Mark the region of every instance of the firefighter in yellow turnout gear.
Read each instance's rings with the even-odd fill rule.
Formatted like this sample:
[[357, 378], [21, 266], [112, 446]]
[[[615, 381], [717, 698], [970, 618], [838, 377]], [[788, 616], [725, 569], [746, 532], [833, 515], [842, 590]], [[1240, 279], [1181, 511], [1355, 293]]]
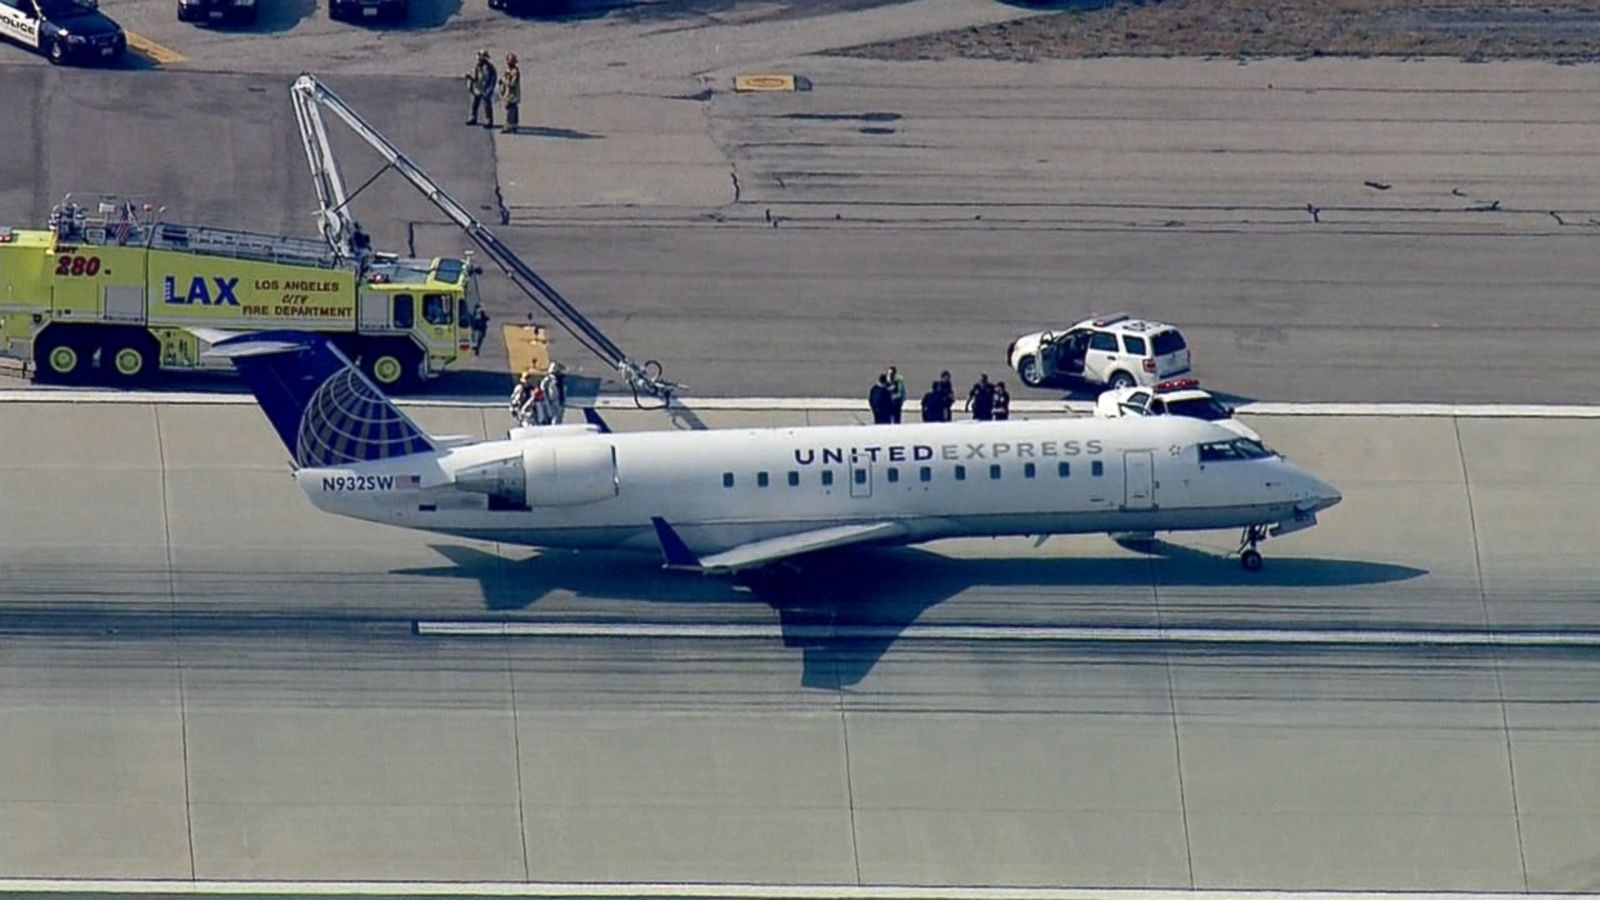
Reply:
[[499, 85], [500, 96], [505, 108], [505, 124], [502, 133], [514, 133], [519, 127], [519, 110], [521, 99], [521, 74], [516, 53], [508, 53], [505, 58], [505, 71]]

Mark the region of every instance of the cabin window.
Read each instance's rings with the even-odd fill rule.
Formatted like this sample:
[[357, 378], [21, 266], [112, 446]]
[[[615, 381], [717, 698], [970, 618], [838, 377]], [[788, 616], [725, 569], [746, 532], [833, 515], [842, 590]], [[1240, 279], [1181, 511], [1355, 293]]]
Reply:
[[789, 471], [787, 474], [787, 482], [790, 487], [797, 487], [800, 482], [800, 474], [796, 471]]
[[924, 466], [920, 468], [920, 480], [925, 483], [932, 481], [932, 467]]
[[1103, 476], [1104, 472], [1104, 466], [1103, 462], [1098, 460], [1091, 463], [1091, 475], [1095, 477]]
[[1058, 478], [1066, 478], [1070, 477], [1070, 463], [1066, 462], [1058, 462]]
[[954, 474], [955, 480], [962, 481], [966, 479], [966, 469], [964, 465], [957, 464], [954, 468]]
[[899, 470], [895, 467], [891, 467], [886, 470], [887, 480], [890, 483], [897, 483], [899, 480]]
[[1029, 462], [1024, 464], [1024, 477], [1028, 479], [1036, 478], [1037, 470], [1035, 463]]
[[991, 464], [989, 470], [990, 478], [993, 480], [999, 480], [1002, 476], [1002, 467], [998, 464]]
[[867, 470], [864, 468], [855, 468], [853, 471], [853, 479], [856, 485], [864, 485], [867, 480]]
[[758, 488], [765, 488], [769, 486], [769, 474], [764, 471], [757, 473], [756, 479]]
[[734, 474], [730, 472], [724, 472], [722, 478], [722, 483], [724, 488], [730, 488], [734, 487], [735, 479]]
[[821, 472], [821, 484], [824, 486], [831, 486], [834, 481], [834, 473], [830, 470], [825, 470]]

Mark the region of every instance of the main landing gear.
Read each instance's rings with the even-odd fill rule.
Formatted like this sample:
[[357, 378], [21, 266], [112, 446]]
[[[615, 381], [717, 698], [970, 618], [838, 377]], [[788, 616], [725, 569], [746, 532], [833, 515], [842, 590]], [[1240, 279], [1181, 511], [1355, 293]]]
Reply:
[[1242, 567], [1247, 571], [1259, 571], [1263, 565], [1263, 558], [1257, 547], [1259, 543], [1268, 537], [1268, 525], [1251, 525], [1244, 530], [1238, 552]]

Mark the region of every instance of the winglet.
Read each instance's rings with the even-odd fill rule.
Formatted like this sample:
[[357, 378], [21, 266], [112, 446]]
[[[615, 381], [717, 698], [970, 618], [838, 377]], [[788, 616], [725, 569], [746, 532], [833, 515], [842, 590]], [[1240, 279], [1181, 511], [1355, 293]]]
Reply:
[[699, 560], [677, 533], [662, 517], [652, 517], [651, 521], [655, 529], [664, 557], [664, 567], [671, 569], [685, 569], [699, 571], [703, 569]]
[[611, 428], [593, 407], [586, 406], [582, 407], [585, 420], [587, 423], [596, 427], [600, 433], [613, 433]]

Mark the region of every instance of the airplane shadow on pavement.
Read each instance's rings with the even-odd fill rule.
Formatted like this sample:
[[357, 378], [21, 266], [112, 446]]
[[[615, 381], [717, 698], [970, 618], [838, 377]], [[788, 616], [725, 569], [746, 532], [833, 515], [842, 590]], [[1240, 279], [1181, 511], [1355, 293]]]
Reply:
[[[1307, 558], [1273, 558], [1261, 572], [1244, 572], [1232, 559], [1156, 540], [1145, 557], [1098, 559], [1043, 557], [956, 559], [918, 548], [850, 549], [809, 557], [795, 574], [741, 583], [730, 578], [661, 571], [658, 560], [643, 554], [546, 551], [516, 561], [464, 545], [432, 545], [455, 565], [399, 570], [393, 574], [478, 580], [489, 613], [504, 614], [528, 609], [553, 591], [571, 592], [577, 598], [678, 606], [763, 603], [777, 613], [785, 646], [803, 650], [803, 687], [840, 690], [861, 682], [905, 630], [932, 607], [970, 591], [1008, 594], [1004, 602], [975, 599], [969, 616], [944, 623], [966, 625], [1150, 625], [1150, 604], [1128, 588], [1332, 588], [1376, 585], [1418, 578], [1427, 571], [1406, 566], [1351, 560]], [[1209, 627], [1259, 626], [1247, 605], [1234, 604], [1204, 623]], [[671, 622], [727, 624], [730, 618], [681, 617], [676, 612]], [[1051, 596], [1051, 587], [1071, 588], [1072, 596]], [[1095, 587], [1120, 588], [1093, 600]], [[643, 612], [636, 621], [665, 621]], [[1327, 611], [1320, 599], [1311, 612]]]

